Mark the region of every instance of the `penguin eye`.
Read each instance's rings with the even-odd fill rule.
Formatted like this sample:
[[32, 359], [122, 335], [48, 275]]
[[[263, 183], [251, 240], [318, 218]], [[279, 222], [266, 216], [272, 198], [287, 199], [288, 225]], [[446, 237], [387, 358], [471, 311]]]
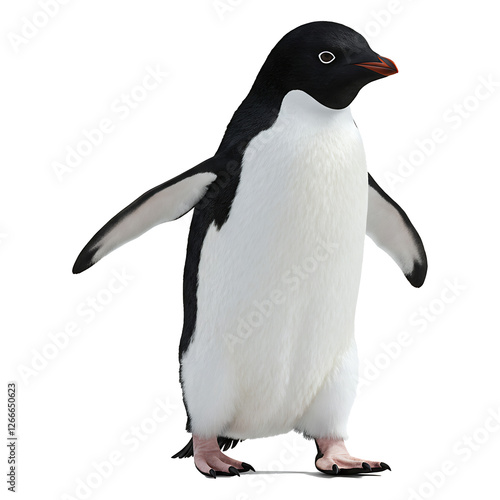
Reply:
[[331, 52], [327, 51], [323, 51], [318, 56], [321, 62], [325, 64], [328, 64], [335, 60], [335, 55]]

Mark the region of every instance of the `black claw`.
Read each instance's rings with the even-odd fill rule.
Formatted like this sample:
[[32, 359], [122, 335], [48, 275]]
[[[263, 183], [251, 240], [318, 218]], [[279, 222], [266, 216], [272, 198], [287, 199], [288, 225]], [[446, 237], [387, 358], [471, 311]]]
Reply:
[[207, 477], [210, 478], [216, 478], [216, 474], [215, 470], [211, 469], [210, 469], [209, 473], [206, 473], [200, 470], [195, 464], [196, 469], [202, 474]]
[[240, 474], [238, 470], [233, 466], [231, 466], [228, 468], [228, 472], [232, 475], [235, 475], [240, 476]]
[[339, 469], [338, 464], [333, 464], [331, 470], [320, 469], [316, 464], [316, 468], [320, 471], [328, 475], [340, 475], [338, 476], [353, 475], [367, 473], [374, 473], [381, 472], [386, 469], [391, 470], [389, 466], [381, 461], [380, 467], [373, 468], [366, 462], [362, 462], [362, 468], [357, 468]]
[[242, 461], [242, 466], [244, 471], [253, 470], [251, 471], [255, 472], [255, 470], [253, 466], [247, 463], [243, 462]]

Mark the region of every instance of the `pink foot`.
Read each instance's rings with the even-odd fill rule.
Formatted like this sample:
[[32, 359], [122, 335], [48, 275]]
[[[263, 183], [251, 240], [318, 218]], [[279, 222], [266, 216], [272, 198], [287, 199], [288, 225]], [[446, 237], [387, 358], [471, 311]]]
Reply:
[[205, 476], [210, 477], [240, 475], [240, 472], [246, 472], [250, 470], [255, 471], [253, 467], [247, 463], [234, 460], [222, 453], [218, 445], [216, 437], [205, 439], [200, 438], [199, 436], [193, 435], [193, 440], [194, 460], [196, 468]]
[[317, 469], [322, 472], [331, 475], [348, 475], [362, 473], [367, 473], [380, 472], [386, 470], [391, 470], [389, 466], [385, 463], [359, 459], [350, 455], [347, 450], [343, 439], [319, 438], [316, 441], [318, 452], [315, 464]]

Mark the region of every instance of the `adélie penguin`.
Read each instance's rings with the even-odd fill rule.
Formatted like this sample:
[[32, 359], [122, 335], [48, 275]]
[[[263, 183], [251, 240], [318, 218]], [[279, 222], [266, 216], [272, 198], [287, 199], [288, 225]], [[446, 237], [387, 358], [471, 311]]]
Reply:
[[82, 250], [73, 267], [74, 274], [84, 271], [113, 250], [159, 224], [179, 218], [194, 209], [188, 241], [184, 277], [184, 322], [179, 352], [181, 382], [191, 441], [173, 457], [194, 456], [195, 467], [209, 477], [239, 474], [254, 468], [223, 453], [241, 440], [298, 431], [317, 444], [316, 466], [321, 472], [334, 475], [378, 472], [390, 468], [383, 462], [355, 458], [345, 449], [346, 425], [356, 392], [358, 365], [354, 331], [354, 319], [366, 233], [395, 260], [412, 286], [421, 287], [426, 276], [427, 260], [422, 241], [404, 211], [378, 185], [367, 172], [362, 140], [348, 107], [364, 85], [399, 71], [390, 59], [377, 55], [358, 32], [334, 22], [312, 22], [287, 33], [270, 52], [250, 91], [233, 116], [214, 156], [142, 195], [105, 224]]

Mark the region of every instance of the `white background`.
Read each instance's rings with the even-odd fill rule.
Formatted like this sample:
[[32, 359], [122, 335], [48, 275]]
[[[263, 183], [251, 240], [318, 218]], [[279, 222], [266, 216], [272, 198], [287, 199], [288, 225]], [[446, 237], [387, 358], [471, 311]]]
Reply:
[[[30, 19], [44, 24], [40, 5], [32, 0], [20, 0], [1, 6], [1, 136], [0, 251], [3, 399], [7, 380], [18, 381], [18, 499], [84, 498], [77, 485], [91, 480], [87, 498], [275, 498], [279, 496], [394, 499], [477, 497], [496, 488], [500, 423], [492, 424], [500, 410], [498, 354], [498, 118], [500, 112], [497, 17], [486, 0], [477, 0], [462, 9], [455, 1], [279, 1], [249, 0], [220, 2], [218, 10], [211, 0], [181, 2], [72, 0], [61, 6], [42, 28], [25, 28]], [[393, 472], [358, 478], [329, 478], [315, 472], [315, 446], [296, 434], [243, 442], [229, 455], [253, 464], [260, 473], [239, 478], [208, 480], [196, 471], [191, 460], [170, 459], [188, 440], [178, 378], [177, 350], [182, 324], [182, 273], [190, 216], [155, 229], [112, 254], [83, 275], [71, 275], [72, 263], [83, 246], [101, 225], [141, 193], [213, 155], [231, 115], [247, 93], [265, 57], [280, 37], [296, 26], [314, 20], [333, 20], [350, 26], [365, 35], [375, 51], [395, 61], [401, 73], [365, 87], [351, 107], [362, 133], [371, 174], [406, 210], [424, 240], [429, 259], [429, 275], [422, 289], [413, 289], [390, 258], [367, 241], [357, 320], [362, 386], [352, 412], [348, 447], [355, 456], [389, 462]], [[115, 127], [72, 171], [58, 179], [53, 167], [106, 117]], [[155, 89], [147, 92], [128, 117], [116, 111], [116, 101], [140, 84], [150, 66], [169, 73]], [[134, 278], [94, 318], [86, 314], [88, 297], [111, 298], [105, 290], [114, 273], [124, 271]], [[54, 354], [53, 337], [70, 323], [76, 323], [80, 333]], [[93, 463], [107, 460], [121, 453], [121, 462], [104, 478], [96, 474]], [[157, 398], [170, 398], [171, 414], [158, 424]], [[389, 174], [397, 174], [403, 159], [415, 163], [394, 186]], [[147, 431], [136, 450], [129, 438], [135, 425]], [[441, 144], [429, 144], [436, 129], [441, 129]], [[418, 153], [417, 140], [427, 144], [427, 154]], [[2, 446], [2, 471], [6, 471], [6, 448]], [[498, 82], [488, 91], [480, 81]]]

